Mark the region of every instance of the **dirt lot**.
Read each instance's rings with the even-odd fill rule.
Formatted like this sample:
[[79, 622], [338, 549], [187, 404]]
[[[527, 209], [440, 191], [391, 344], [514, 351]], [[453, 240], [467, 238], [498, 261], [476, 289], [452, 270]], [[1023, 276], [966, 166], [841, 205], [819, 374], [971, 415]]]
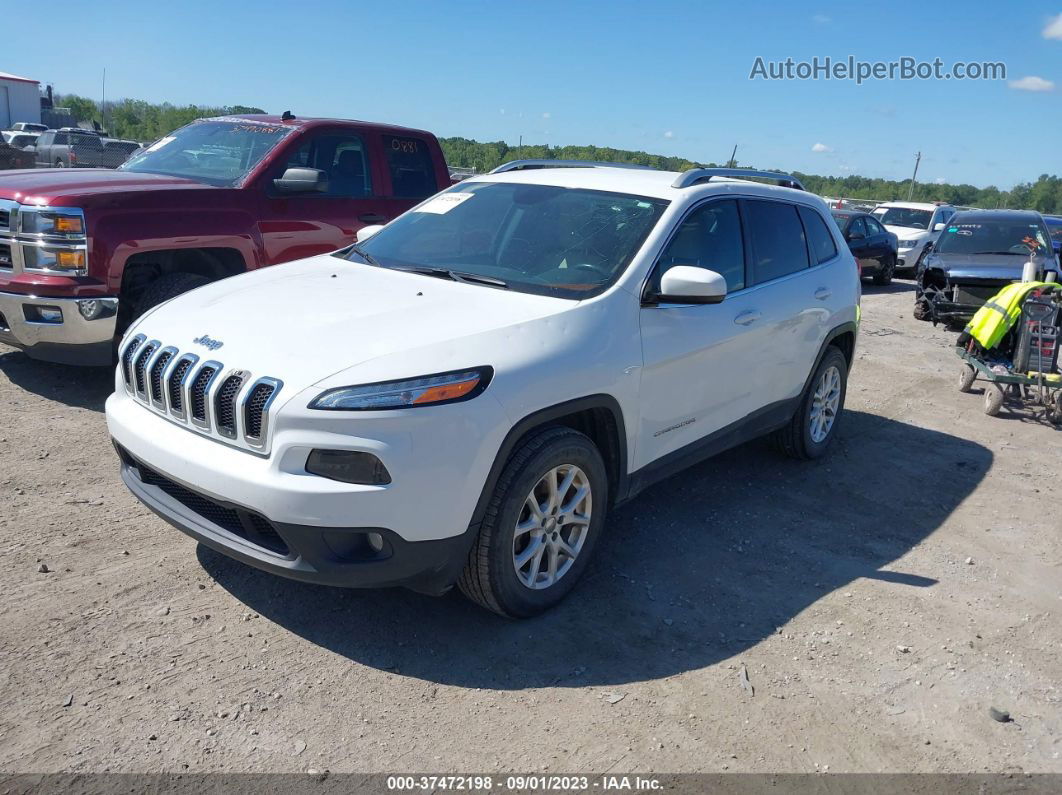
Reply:
[[[866, 287], [863, 333], [841, 433], [831, 458], [812, 464], [790, 462], [759, 442], [741, 447], [661, 485], [617, 512], [588, 579], [560, 609], [538, 620], [510, 623], [474, 607], [455, 592], [439, 600], [402, 591], [351, 592], [297, 584], [262, 574], [201, 548], [142, 508], [121, 485], [101, 412], [112, 375], [40, 364], [0, 345], [0, 572], [0, 770], [13, 771], [636, 771], [1062, 771], [1062, 434], [1027, 412], [984, 417], [979, 396], [957, 393], [953, 334], [912, 320], [910, 282], [890, 288]], [[991, 719], [990, 706], [1010, 712], [1008, 724]]]

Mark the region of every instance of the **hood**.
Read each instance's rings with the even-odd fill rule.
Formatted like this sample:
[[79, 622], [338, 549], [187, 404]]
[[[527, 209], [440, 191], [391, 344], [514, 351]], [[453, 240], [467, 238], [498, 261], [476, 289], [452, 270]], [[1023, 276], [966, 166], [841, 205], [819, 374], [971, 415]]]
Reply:
[[1021, 278], [1023, 268], [1028, 259], [1026, 255], [989, 254], [934, 253], [926, 263], [926, 267], [944, 270], [951, 279], [1017, 280]]
[[110, 169], [58, 169], [35, 169], [0, 175], [0, 198], [11, 199], [26, 204], [61, 205], [74, 203], [78, 197], [88, 195], [97, 196], [109, 193], [124, 193], [165, 189], [215, 189], [208, 185], [184, 178], [162, 175], [121, 171]]
[[916, 229], [909, 227], [890, 225], [887, 224], [883, 227], [888, 231], [896, 235], [899, 240], [921, 239], [928, 235], [927, 230]]
[[[566, 311], [578, 302], [456, 282], [345, 261], [328, 254], [272, 267], [215, 282], [167, 302], [141, 318], [126, 335], [140, 333], [205, 360], [214, 359], [225, 366], [249, 371], [254, 377], [269, 376], [282, 380], [288, 397], [340, 371], [376, 358], [397, 356], [392, 377], [398, 378], [419, 375], [403, 365], [403, 355], [421, 357], [426, 349], [445, 350], [445, 357], [433, 360], [434, 372], [492, 362], [462, 361], [461, 346], [452, 343], [488, 331], [500, 330]], [[444, 358], [452, 355], [459, 362], [450, 368]]]

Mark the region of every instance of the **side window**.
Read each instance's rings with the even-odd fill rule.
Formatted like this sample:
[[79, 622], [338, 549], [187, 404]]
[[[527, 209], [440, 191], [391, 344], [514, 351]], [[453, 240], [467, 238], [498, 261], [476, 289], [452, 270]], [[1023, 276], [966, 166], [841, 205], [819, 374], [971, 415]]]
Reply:
[[752, 244], [753, 258], [751, 273], [753, 284], [761, 284], [806, 269], [809, 265], [807, 244], [803, 227], [795, 205], [778, 201], [746, 200], [748, 233]]
[[383, 136], [383, 150], [386, 155], [394, 196], [401, 198], [425, 198], [437, 192], [438, 188], [431, 152], [423, 140], [417, 138], [393, 136]]
[[805, 207], [799, 207], [799, 213], [808, 239], [811, 255], [815, 264], [824, 262], [837, 255], [837, 249], [833, 238], [828, 228], [819, 213]]
[[865, 238], [867, 235], [867, 230], [863, 218], [858, 217], [853, 219], [847, 230], [846, 235], [848, 239], [857, 238]]
[[864, 220], [867, 230], [868, 236], [878, 236], [884, 234], [884, 231], [878, 223], [872, 219], [866, 218]]
[[329, 176], [329, 188], [326, 195], [331, 197], [364, 198], [373, 195], [371, 175], [368, 157], [361, 137], [350, 134], [320, 134], [313, 136], [289, 156], [278, 176], [287, 168], [298, 167], [308, 167], [324, 171]]
[[69, 142], [69, 135], [66, 133], [57, 133], [54, 143], [57, 145], [67, 145]]
[[41, 147], [52, 145], [54, 137], [54, 133], [42, 133], [38, 140], [38, 146]]
[[720, 273], [726, 280], [728, 292], [733, 292], [746, 287], [745, 270], [745, 261], [740, 214], [737, 200], [724, 200], [709, 203], [693, 212], [680, 226], [661, 257], [654, 278], [654, 289], [659, 287], [660, 277], [669, 269], [677, 265], [691, 265], [706, 268]]

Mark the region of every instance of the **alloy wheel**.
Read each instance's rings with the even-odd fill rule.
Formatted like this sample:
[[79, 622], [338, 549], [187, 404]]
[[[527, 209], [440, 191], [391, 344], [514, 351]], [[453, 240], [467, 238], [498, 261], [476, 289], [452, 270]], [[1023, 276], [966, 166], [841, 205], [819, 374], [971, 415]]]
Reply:
[[840, 402], [841, 386], [841, 376], [837, 366], [831, 366], [823, 372], [812, 398], [810, 417], [810, 435], [813, 442], [820, 444], [827, 438], [836, 420]]
[[527, 588], [537, 590], [548, 588], [557, 582], [570, 570], [587, 539], [592, 513], [592, 493], [589, 479], [582, 469], [572, 464], [562, 464], [546, 472], [527, 496], [514, 529], [512, 552], [513, 565], [520, 581]]

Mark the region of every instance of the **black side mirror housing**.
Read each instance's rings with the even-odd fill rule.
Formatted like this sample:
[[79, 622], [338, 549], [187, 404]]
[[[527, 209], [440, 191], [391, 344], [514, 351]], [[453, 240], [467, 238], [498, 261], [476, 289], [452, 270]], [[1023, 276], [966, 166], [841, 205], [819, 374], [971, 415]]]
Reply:
[[865, 235], [855, 232], [848, 235], [846, 239], [851, 242], [860, 241], [865, 239]]
[[289, 167], [284, 173], [282, 177], [273, 180], [274, 187], [281, 193], [289, 194], [308, 193], [322, 193], [327, 192], [329, 185], [328, 175], [323, 171], [318, 169], [301, 167]]

